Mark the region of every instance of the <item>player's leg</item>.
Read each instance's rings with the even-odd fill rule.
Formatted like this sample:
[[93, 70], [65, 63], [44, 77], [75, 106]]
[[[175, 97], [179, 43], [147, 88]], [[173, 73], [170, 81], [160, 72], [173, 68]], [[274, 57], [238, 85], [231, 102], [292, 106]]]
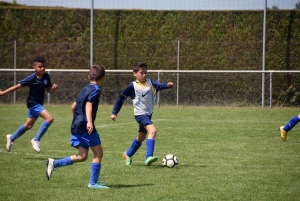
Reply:
[[106, 186], [104, 182], [98, 182], [100, 175], [101, 167], [101, 162], [103, 155], [103, 150], [101, 145], [96, 145], [98, 146], [91, 147], [92, 152], [93, 150], [94, 155], [93, 160], [90, 166], [90, 178], [88, 186], [88, 188], [110, 188]]
[[52, 123], [54, 119], [52, 116], [43, 106], [39, 105], [35, 107], [32, 110], [35, 114], [43, 118], [44, 120], [41, 125], [38, 131], [36, 136], [31, 141], [32, 146], [35, 151], [40, 152], [40, 141], [44, 134], [45, 134], [49, 127]]
[[131, 145], [127, 151], [123, 153], [123, 158], [125, 159], [127, 167], [132, 165], [132, 158], [134, 154], [135, 154], [142, 144], [142, 142], [146, 139], [147, 131], [144, 127], [141, 122], [143, 118], [143, 116], [141, 115], [139, 116], [135, 116], [136, 121], [139, 123], [139, 128], [138, 135], [133, 141]]
[[88, 144], [85, 139], [86, 139], [88, 135], [86, 134], [71, 134], [70, 141], [70, 145], [77, 149], [78, 149], [78, 154], [66, 157], [61, 159], [57, 159], [49, 158], [48, 159], [46, 163], [46, 176], [48, 180], [49, 180], [54, 169], [58, 167], [64, 167], [62, 166], [72, 165], [72, 164], [77, 162], [81, 162], [85, 161], [88, 157], [88, 152], [89, 148]]
[[101, 162], [103, 155], [103, 149], [101, 143], [100, 137], [98, 133], [96, 132], [89, 135], [89, 143], [90, 147], [94, 154], [92, 162], [90, 166], [90, 180], [88, 186], [90, 188], [108, 188], [103, 182], [101, 183], [98, 182], [100, 174], [101, 168]]
[[11, 148], [14, 141], [21, 136], [28, 130], [32, 128], [37, 118], [31, 117], [30, 112], [28, 112], [28, 117], [25, 123], [20, 126], [12, 135], [7, 135], [6, 138], [7, 140], [6, 149], [9, 153], [11, 150]]
[[138, 134], [138, 135], [133, 141], [131, 145], [127, 151], [125, 152], [127, 156], [132, 157], [140, 147], [142, 144], [142, 143], [146, 138], [146, 133], [144, 132], [139, 131]]
[[152, 114], [150, 115], [143, 115], [135, 116], [136, 121], [140, 124], [140, 128], [139, 132], [147, 134], [148, 132], [148, 137], [146, 141], [146, 159], [145, 163], [146, 165], [150, 165], [158, 160], [158, 157], [154, 156], [153, 157], [155, 143], [156, 129], [151, 119], [152, 118]]
[[146, 138], [146, 133], [144, 130], [142, 133], [141, 128], [142, 127], [140, 124], [140, 127], [137, 138], [134, 139], [131, 145], [127, 151], [123, 153], [123, 158], [125, 159], [126, 163], [127, 166], [131, 166], [132, 164], [132, 156], [135, 154], [142, 144], [142, 143]]
[[55, 168], [62, 167], [70, 165], [73, 165], [74, 163], [81, 162], [85, 161], [88, 157], [88, 149], [84, 148], [85, 147], [78, 146], [78, 154], [66, 157], [61, 159], [57, 159], [49, 158], [48, 159], [46, 162], [46, 176], [48, 180], [49, 180]]
[[39, 116], [43, 118], [44, 120], [41, 125], [35, 138], [33, 139], [36, 141], [40, 141], [40, 140], [46, 132], [54, 120], [53, 116], [45, 109], [44, 109], [40, 112]]
[[145, 128], [148, 132], [148, 137], [146, 141], [146, 159], [145, 163], [146, 165], [150, 165], [158, 160], [158, 157], [154, 156], [153, 157], [155, 145], [155, 140], [156, 132], [157, 132], [155, 127], [154, 124], [149, 124], [151, 125], [146, 125]]
[[300, 122], [300, 113], [299, 115], [294, 117], [291, 119], [290, 120], [285, 126], [281, 126], [280, 128], [280, 132], [282, 140], [285, 141], [286, 141], [286, 138], [289, 131]]

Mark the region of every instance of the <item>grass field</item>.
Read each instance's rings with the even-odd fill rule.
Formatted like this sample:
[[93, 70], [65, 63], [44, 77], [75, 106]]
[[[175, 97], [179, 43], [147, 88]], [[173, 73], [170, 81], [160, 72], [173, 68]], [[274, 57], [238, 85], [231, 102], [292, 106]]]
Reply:
[[[5, 151], [6, 134], [13, 133], [27, 118], [27, 108], [23, 105], [0, 105], [0, 154], [1, 158], [0, 163], [0, 200], [56, 200], [110, 200], [114, 201], [141, 200], [226, 200], [230, 201], [239, 200], [286, 200], [291, 201], [300, 199], [300, 125], [296, 126], [289, 134], [286, 143], [279, 136], [278, 126], [286, 124], [291, 117], [300, 113], [299, 108], [258, 108], [166, 107], [156, 108], [152, 119], [158, 131], [156, 142], [155, 155], [159, 156], [159, 161], [148, 167], [144, 166], [145, 148], [144, 143], [133, 159], [133, 167], [126, 167], [121, 154], [130, 146], [137, 133], [137, 125], [133, 117], [133, 110], [131, 106], [123, 107], [116, 122], [110, 121], [111, 106], [100, 106], [96, 122], [97, 129], [100, 134], [104, 150], [104, 155], [100, 180], [105, 182], [111, 189], [88, 189], [89, 174], [91, 157], [85, 162], [57, 169], [53, 174], [49, 182], [45, 176], [45, 162], [48, 157], [60, 158], [75, 154], [78, 152], [69, 145], [71, 114], [70, 106], [45, 106], [56, 119], [41, 141], [41, 153], [35, 153], [31, 146], [30, 141], [35, 135], [42, 121], [38, 120], [33, 128], [25, 133], [22, 137], [16, 140], [10, 153]], [[161, 158], [169, 153], [176, 155], [179, 160], [179, 168], [171, 169], [161, 166]]]

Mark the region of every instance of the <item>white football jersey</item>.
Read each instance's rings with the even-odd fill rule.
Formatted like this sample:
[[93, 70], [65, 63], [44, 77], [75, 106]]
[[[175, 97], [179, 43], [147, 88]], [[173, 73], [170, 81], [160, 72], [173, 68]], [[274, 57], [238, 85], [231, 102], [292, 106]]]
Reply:
[[155, 100], [156, 96], [156, 90], [153, 86], [150, 80], [151, 79], [146, 78], [146, 82], [145, 83], [141, 83], [135, 82], [137, 81], [132, 82], [134, 87], [135, 93], [135, 98], [131, 101], [133, 101], [134, 111], [134, 115], [143, 115], [141, 114], [151, 115], [154, 109]]

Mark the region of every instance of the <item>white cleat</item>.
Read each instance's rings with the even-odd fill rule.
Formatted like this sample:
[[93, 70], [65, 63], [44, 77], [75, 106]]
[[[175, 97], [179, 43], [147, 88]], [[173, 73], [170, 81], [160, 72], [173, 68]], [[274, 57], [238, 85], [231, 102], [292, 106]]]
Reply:
[[7, 152], [10, 152], [11, 151], [11, 147], [13, 143], [10, 139], [11, 135], [6, 135], [7, 142], [6, 147]]
[[38, 141], [34, 141], [34, 137], [31, 141], [32, 146], [35, 151], [39, 153], [40, 151], [40, 142]]
[[54, 170], [54, 159], [52, 158], [48, 158], [48, 160], [46, 162], [46, 176], [49, 181], [51, 176], [51, 175]]

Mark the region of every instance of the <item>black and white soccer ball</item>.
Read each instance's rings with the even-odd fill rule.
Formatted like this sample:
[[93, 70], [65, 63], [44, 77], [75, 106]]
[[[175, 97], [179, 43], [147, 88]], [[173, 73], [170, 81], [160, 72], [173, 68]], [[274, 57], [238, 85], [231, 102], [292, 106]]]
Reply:
[[165, 166], [169, 168], [173, 168], [178, 166], [179, 162], [177, 157], [175, 155], [171, 154], [167, 154], [163, 159], [162, 162], [163, 166]]

